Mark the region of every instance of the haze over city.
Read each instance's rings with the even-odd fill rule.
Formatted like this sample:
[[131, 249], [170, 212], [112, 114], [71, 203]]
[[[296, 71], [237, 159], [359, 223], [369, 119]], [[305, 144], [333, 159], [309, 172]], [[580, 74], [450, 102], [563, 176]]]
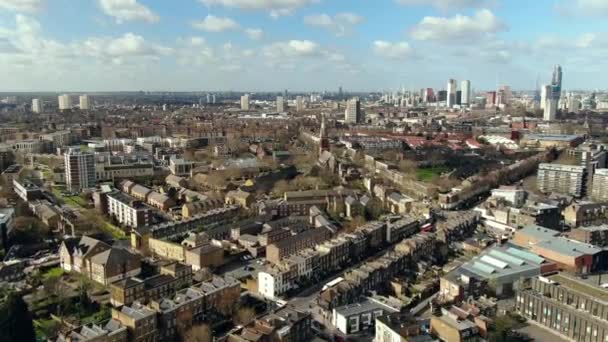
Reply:
[[470, 79], [478, 90], [496, 89], [499, 84], [509, 84], [514, 89], [534, 90], [538, 78], [543, 85], [551, 76], [545, 71], [557, 63], [569, 71], [563, 87], [568, 90], [604, 88], [606, 70], [608, 2], [588, 0], [557, 1], [441, 0], [424, 1], [414, 0], [346, 1], [324, 0], [189, 0], [175, 1], [153, 0], [0, 0], [0, 73], [4, 76], [0, 91], [113, 91], [158, 90], [174, 91], [223, 90], [264, 91], [288, 88], [297, 91], [335, 90], [340, 84], [351, 91], [431, 87], [438, 88], [447, 78]]

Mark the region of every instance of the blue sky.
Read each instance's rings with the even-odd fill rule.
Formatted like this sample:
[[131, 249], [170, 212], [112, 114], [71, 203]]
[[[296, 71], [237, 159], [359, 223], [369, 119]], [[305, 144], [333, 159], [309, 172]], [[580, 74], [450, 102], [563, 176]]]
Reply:
[[389, 90], [404, 87], [411, 89], [424, 87], [443, 88], [448, 78], [470, 79], [475, 90], [493, 89], [499, 84], [511, 85], [515, 89], [533, 89], [538, 78], [541, 83], [548, 81], [554, 63], [564, 67], [564, 89], [605, 89], [608, 55], [608, 0], [192, 0], [0, 0], [0, 72], [3, 76], [0, 91], [16, 91], [231, 90], [253, 91], [290, 89], [294, 91], [335, 90], [341, 85], [347, 90]]

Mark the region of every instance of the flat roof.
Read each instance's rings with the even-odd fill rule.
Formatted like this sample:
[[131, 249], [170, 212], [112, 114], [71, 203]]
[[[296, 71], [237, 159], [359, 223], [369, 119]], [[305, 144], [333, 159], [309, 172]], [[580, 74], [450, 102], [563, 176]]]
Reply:
[[579, 292], [594, 298], [598, 298], [604, 301], [604, 302], [608, 302], [608, 290], [592, 285], [581, 280], [576, 279], [562, 273], [558, 273], [554, 275], [548, 276], [549, 279], [555, 281], [560, 285], [568, 288], [577, 292]]

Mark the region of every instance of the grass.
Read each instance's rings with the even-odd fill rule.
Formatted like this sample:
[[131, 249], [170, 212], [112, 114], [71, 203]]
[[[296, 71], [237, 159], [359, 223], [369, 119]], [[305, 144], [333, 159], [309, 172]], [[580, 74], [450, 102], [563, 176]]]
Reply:
[[42, 319], [38, 320], [34, 320], [34, 324], [36, 335], [37, 341], [46, 341], [49, 336], [48, 335], [52, 334], [58, 327], [59, 323], [52, 319]]
[[104, 220], [102, 227], [102, 230], [107, 233], [111, 235], [114, 239], [122, 239], [126, 238], [126, 235], [124, 231], [112, 224]]
[[43, 279], [47, 279], [53, 277], [60, 277], [64, 274], [64, 270], [58, 267], [55, 267], [48, 270], [42, 275]]
[[447, 172], [451, 169], [445, 166], [435, 166], [437, 167], [423, 168], [418, 169], [416, 173], [417, 177], [420, 181], [424, 181], [426, 182], [431, 181], [434, 177], [439, 176], [443, 173]]
[[66, 205], [77, 208], [84, 208], [87, 206], [87, 202], [82, 197], [78, 196], [65, 196], [61, 193], [62, 191], [61, 189], [57, 187], [53, 187], [52, 192], [55, 197], [60, 200], [64, 202]]

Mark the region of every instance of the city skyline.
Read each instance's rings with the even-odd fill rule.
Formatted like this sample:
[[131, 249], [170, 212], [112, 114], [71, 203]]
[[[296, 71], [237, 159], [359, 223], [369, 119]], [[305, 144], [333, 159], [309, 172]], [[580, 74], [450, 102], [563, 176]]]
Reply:
[[602, 18], [608, 15], [608, 4], [590, 0], [564, 1], [544, 0], [525, 4], [526, 10], [521, 12], [522, 1], [410, 0], [388, 0], [371, 4], [365, 1], [352, 1], [347, 8], [337, 1], [293, 0], [185, 0], [176, 5], [157, 0], [102, 0], [73, 3], [66, 0], [0, 0], [0, 71], [5, 77], [0, 92], [57, 91], [65, 92], [128, 91], [182, 91], [213, 90], [272, 91], [288, 88], [297, 91], [347, 89], [351, 91], [369, 91], [383, 89], [416, 89], [425, 88], [444, 89], [447, 79], [470, 80], [474, 90], [496, 89], [501, 84], [510, 85], [512, 89], [533, 89], [538, 76], [542, 85], [551, 83], [550, 67], [559, 63], [567, 72], [563, 86], [563, 90], [604, 89], [601, 76], [607, 51], [602, 36], [607, 27]]

